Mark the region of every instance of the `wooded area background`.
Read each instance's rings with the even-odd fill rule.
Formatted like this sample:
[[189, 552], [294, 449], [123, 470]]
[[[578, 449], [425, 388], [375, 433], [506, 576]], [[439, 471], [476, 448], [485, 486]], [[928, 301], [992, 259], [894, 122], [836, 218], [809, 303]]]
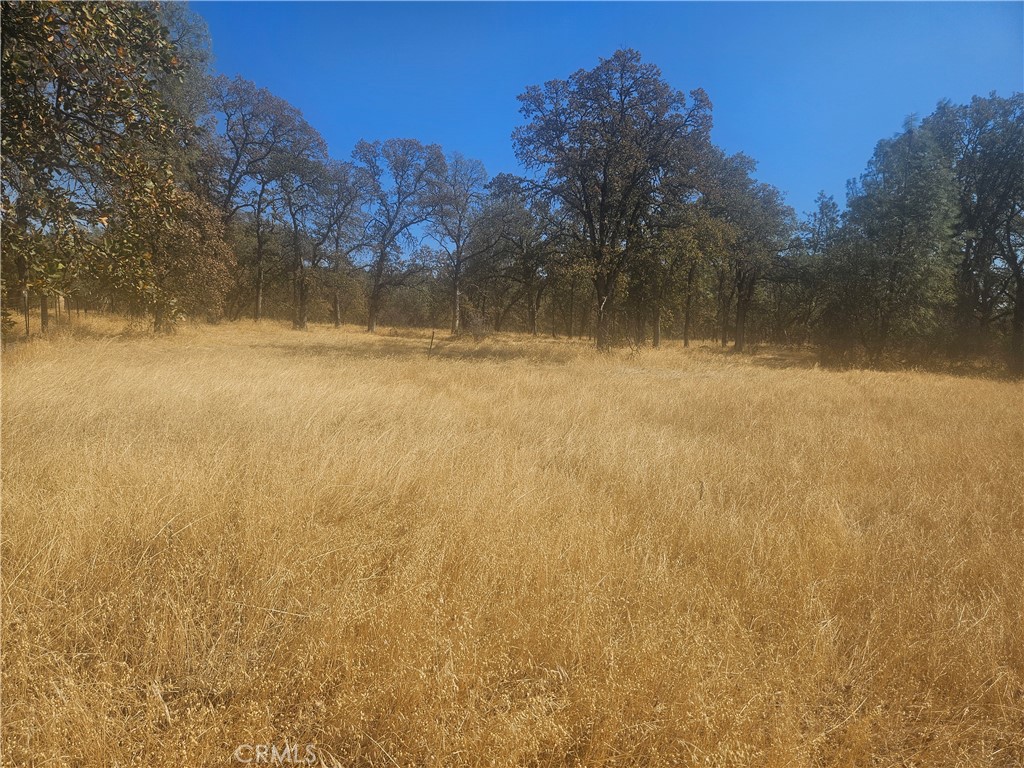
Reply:
[[799, 220], [778, 189], [755, 179], [756, 161], [742, 154], [728, 155], [711, 141], [713, 103], [697, 82], [681, 92], [635, 50], [618, 50], [589, 70], [525, 88], [519, 97], [523, 121], [511, 138], [527, 175], [489, 177], [481, 162], [411, 138], [360, 142], [345, 159], [330, 156], [324, 140], [295, 107], [249, 80], [211, 75], [211, 45], [204, 21], [184, 4], [2, 3], [2, 268], [5, 332], [21, 313], [26, 334], [47, 330], [64, 312], [113, 311], [149, 317], [160, 332], [184, 318], [214, 321], [287, 317], [299, 330], [314, 322], [448, 326], [453, 334], [499, 330], [592, 337], [598, 346], [715, 339], [740, 351], [756, 343], [813, 345], [826, 363], [878, 365], [994, 361], [1016, 375], [1024, 373], [1024, 94], [979, 95], [966, 104], [941, 103], [925, 118], [909, 117], [896, 135], [880, 140], [861, 177], [850, 182], [845, 207], [823, 194], [807, 219]]

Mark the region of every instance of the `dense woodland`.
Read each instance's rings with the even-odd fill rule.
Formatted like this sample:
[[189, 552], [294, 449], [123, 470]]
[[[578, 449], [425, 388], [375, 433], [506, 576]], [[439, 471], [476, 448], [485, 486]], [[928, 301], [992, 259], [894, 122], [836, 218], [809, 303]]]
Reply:
[[159, 332], [186, 318], [215, 322], [288, 318], [298, 330], [313, 322], [449, 327], [453, 334], [511, 330], [592, 338], [600, 347], [714, 339], [740, 352], [758, 343], [813, 345], [828, 363], [877, 365], [989, 360], [1024, 374], [1024, 94], [978, 96], [968, 104], [940, 103], [930, 116], [908, 118], [899, 133], [879, 142], [861, 177], [850, 182], [845, 207], [823, 194], [809, 217], [800, 221], [777, 189], [756, 179], [754, 159], [725, 153], [711, 141], [713, 103], [700, 88], [679, 92], [634, 50], [621, 50], [566, 79], [528, 86], [519, 97], [523, 120], [511, 138], [526, 175], [489, 177], [482, 164], [455, 151], [409, 138], [362, 141], [346, 155], [336, 157], [296, 107], [243, 78], [212, 77], [209, 35], [202, 20], [182, 3], [2, 3], [2, 285], [5, 327], [20, 313], [31, 335], [84, 311], [112, 311], [148, 317]]

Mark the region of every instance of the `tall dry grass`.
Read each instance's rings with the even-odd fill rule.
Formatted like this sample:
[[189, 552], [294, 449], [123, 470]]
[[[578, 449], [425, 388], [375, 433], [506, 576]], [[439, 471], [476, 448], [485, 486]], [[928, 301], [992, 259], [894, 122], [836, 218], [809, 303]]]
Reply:
[[1021, 387], [1017, 384], [915, 373], [831, 372], [680, 348], [600, 356], [583, 343], [514, 337], [438, 344], [428, 359], [426, 338], [317, 329], [305, 334], [270, 325], [187, 329], [173, 337], [113, 336], [95, 318], [74, 336], [7, 347], [3, 362], [3, 744], [5, 765], [231, 765], [238, 744], [314, 744], [323, 762], [350, 765], [1016, 766], [1024, 762], [1024, 491]]

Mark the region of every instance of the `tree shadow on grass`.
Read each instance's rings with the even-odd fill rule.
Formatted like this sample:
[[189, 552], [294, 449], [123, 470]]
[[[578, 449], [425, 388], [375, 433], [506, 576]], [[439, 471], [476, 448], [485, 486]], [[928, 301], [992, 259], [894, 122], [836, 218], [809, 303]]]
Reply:
[[695, 348], [698, 353], [721, 361], [742, 362], [762, 367], [780, 370], [787, 369], [810, 369], [821, 367], [821, 362], [813, 350], [801, 347], [797, 348], [771, 347], [754, 347], [748, 351], [737, 352], [731, 347], [726, 347], [706, 345]]
[[50, 318], [48, 330], [43, 332], [38, 317], [33, 318], [34, 322], [30, 327], [31, 332], [29, 336], [25, 335], [23, 318], [19, 317], [12, 326], [3, 330], [0, 336], [4, 348], [12, 350], [24, 345], [39, 342], [90, 341], [120, 342], [148, 338], [154, 335], [151, 322], [148, 317], [135, 317], [93, 312], [92, 317], [86, 316], [84, 320], [80, 317], [69, 320], [63, 316]]
[[751, 363], [758, 366], [779, 370], [790, 369], [800, 369], [807, 370], [821, 367], [820, 359], [813, 351], [801, 348], [795, 349], [773, 349], [769, 351], [755, 351], [749, 358]]
[[335, 343], [322, 341], [308, 342], [298, 338], [295, 343], [283, 343], [278, 341], [258, 342], [251, 345], [255, 349], [267, 349], [289, 357], [317, 358], [326, 360], [335, 359], [381, 360], [390, 359], [412, 360], [416, 359], [429, 360], [508, 363], [521, 361], [533, 364], [560, 366], [568, 364], [580, 357], [584, 349], [575, 343], [553, 340], [485, 339], [478, 342], [469, 337], [434, 339], [432, 345], [430, 337], [382, 335]]
[[808, 370], [817, 369], [834, 372], [855, 371], [868, 371], [886, 373], [901, 373], [914, 372], [968, 378], [1010, 381], [1016, 380], [1007, 371], [1001, 360], [980, 358], [964, 360], [953, 360], [940, 356], [909, 359], [889, 358], [877, 365], [870, 365], [865, 358], [831, 357], [816, 348], [807, 346], [793, 347], [760, 346], [739, 354], [730, 348], [705, 346], [699, 349], [702, 353], [724, 360], [730, 359], [747, 362], [755, 366], [777, 370]]

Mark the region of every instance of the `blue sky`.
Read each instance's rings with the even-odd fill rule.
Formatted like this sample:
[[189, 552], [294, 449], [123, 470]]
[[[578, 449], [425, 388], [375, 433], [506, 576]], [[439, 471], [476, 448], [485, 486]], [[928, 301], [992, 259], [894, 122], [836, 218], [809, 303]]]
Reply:
[[714, 104], [713, 140], [729, 152], [743, 151], [758, 160], [757, 178], [780, 187], [799, 213], [809, 210], [819, 189], [845, 200], [845, 182], [862, 171], [877, 141], [898, 132], [907, 114], [927, 115], [943, 97], [959, 103], [994, 90], [1001, 95], [1024, 90], [1024, 3], [468, 3], [192, 2], [210, 26], [217, 72], [246, 77], [296, 105], [327, 140], [332, 155], [346, 160], [359, 138], [412, 137], [482, 160], [491, 174], [520, 171], [509, 136], [521, 122], [516, 97], [525, 87], [589, 68], [618, 48], [633, 47], [661, 68], [668, 83], [681, 90], [704, 87]]

